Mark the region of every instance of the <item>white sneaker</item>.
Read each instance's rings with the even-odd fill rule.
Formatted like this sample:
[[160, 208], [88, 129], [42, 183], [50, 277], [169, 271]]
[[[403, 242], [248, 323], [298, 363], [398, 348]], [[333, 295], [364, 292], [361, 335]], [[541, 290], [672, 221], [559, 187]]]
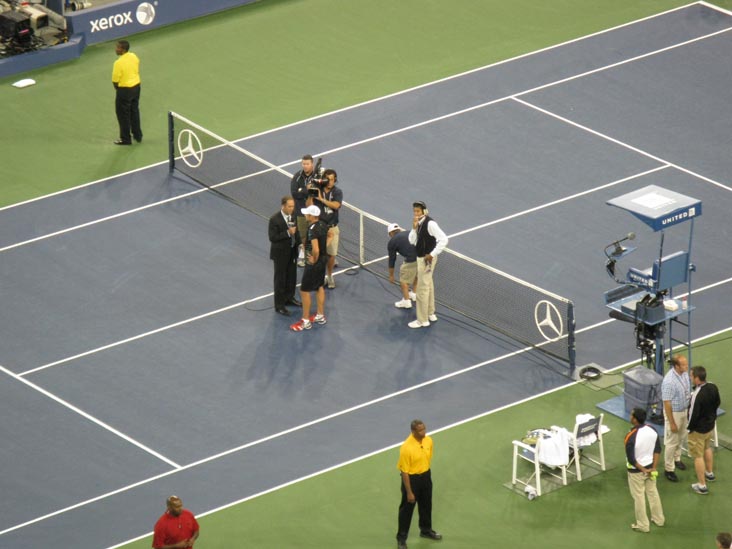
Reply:
[[395, 307], [399, 308], [410, 309], [412, 308], [412, 301], [403, 299], [394, 303]]
[[305, 262], [304, 258], [300, 258], [299, 260], [298, 258], [297, 265], [299, 267], [305, 267]]
[[416, 301], [416, 293], [412, 291], [409, 292], [409, 297], [412, 301]]
[[428, 317], [430, 322], [436, 322], [438, 319], [436, 315], [437, 314], [432, 314]]
[[413, 322], [408, 323], [408, 327], [413, 328], [421, 328], [430, 326], [430, 322], [425, 322], [423, 323], [418, 320], [411, 321]]
[[327, 286], [329, 289], [332, 289], [336, 287], [336, 285], [333, 276], [326, 276], [326, 280]]

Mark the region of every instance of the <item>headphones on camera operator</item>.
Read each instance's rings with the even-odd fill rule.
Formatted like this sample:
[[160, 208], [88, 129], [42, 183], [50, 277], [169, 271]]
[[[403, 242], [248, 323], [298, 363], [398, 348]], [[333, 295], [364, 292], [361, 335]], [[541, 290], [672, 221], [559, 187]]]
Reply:
[[413, 202], [413, 208], [417, 207], [421, 208], [422, 211], [425, 216], [429, 214], [429, 210], [428, 210], [425, 202], [421, 201], [415, 201], [417, 202]]

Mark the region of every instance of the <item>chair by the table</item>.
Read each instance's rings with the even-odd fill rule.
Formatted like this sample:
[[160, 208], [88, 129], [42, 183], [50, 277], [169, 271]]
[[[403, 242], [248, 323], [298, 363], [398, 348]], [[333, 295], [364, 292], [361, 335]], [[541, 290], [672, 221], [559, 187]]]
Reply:
[[[582, 481], [581, 462], [584, 459], [600, 466], [602, 471], [606, 471], [603, 437], [603, 422], [604, 413], [596, 417], [592, 417], [581, 422], [576, 422], [570, 440], [571, 453], [570, 462], [570, 467], [573, 463], [575, 467], [575, 474], [578, 481]], [[590, 454], [587, 450], [596, 445], [599, 450], [599, 455], [595, 454]]]

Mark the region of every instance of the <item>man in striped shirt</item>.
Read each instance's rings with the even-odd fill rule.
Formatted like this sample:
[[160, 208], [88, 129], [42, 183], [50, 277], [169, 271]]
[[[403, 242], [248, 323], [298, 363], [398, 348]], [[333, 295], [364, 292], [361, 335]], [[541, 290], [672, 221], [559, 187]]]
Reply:
[[686, 466], [681, 460], [681, 449], [687, 445], [687, 411], [689, 406], [691, 391], [690, 379], [688, 373], [688, 362], [685, 356], [674, 356], [670, 360], [671, 367], [664, 377], [662, 384], [662, 396], [664, 411], [664, 474], [667, 479], [673, 482], [679, 482], [674, 469], [685, 470]]

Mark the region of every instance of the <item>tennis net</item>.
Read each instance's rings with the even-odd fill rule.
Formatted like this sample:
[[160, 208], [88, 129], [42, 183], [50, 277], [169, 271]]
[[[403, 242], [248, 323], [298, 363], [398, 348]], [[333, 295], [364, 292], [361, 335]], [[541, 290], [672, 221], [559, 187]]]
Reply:
[[[575, 329], [574, 306], [571, 301], [447, 248], [439, 258], [439, 266], [435, 271], [436, 301], [443, 306], [526, 345], [531, 346], [567, 362], [572, 372], [575, 366]], [[292, 174], [176, 113], [170, 112], [168, 116], [169, 128], [169, 163], [171, 172], [175, 170], [242, 207], [264, 218], [268, 218], [279, 203], [282, 196], [289, 194]], [[386, 277], [387, 222], [344, 201], [339, 214], [340, 243], [339, 256], [382, 277]]]

